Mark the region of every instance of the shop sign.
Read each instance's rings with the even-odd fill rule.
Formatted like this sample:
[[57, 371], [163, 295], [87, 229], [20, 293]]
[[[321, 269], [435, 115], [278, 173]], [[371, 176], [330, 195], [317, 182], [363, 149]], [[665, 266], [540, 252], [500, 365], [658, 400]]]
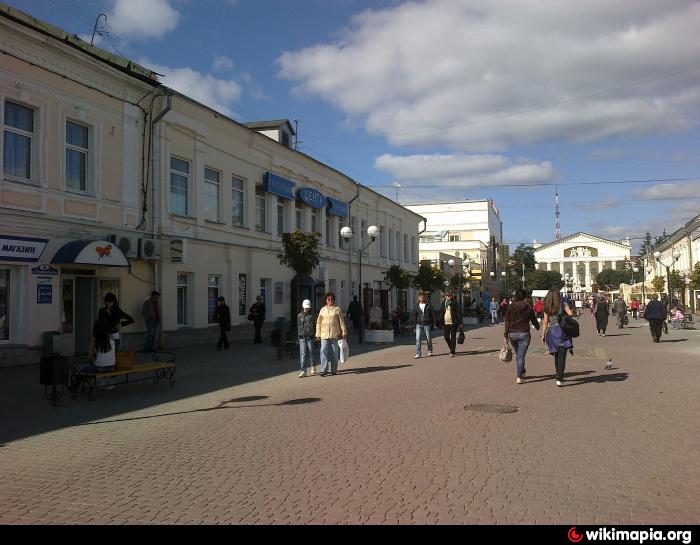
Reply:
[[49, 240], [45, 239], [18, 237], [12, 237], [0, 236], [0, 261], [12, 261], [35, 262], [39, 260]]
[[347, 217], [348, 213], [348, 204], [335, 198], [329, 197], [327, 198], [328, 204], [328, 208], [327, 212], [330, 214], [343, 217]]
[[246, 301], [247, 287], [246, 274], [239, 274], [239, 315], [247, 315], [246, 305], [247, 307]]
[[38, 266], [31, 269], [31, 273], [37, 275], [39, 274], [44, 275], [51, 275], [53, 276], [58, 275], [58, 269], [56, 269], [47, 264], [43, 264]]
[[326, 197], [318, 191], [312, 188], [303, 188], [298, 191], [297, 195], [299, 199], [304, 203], [313, 208], [324, 208], [327, 204]]
[[270, 172], [266, 172], [264, 175], [264, 185], [265, 191], [293, 201], [294, 199], [293, 189], [296, 184]]

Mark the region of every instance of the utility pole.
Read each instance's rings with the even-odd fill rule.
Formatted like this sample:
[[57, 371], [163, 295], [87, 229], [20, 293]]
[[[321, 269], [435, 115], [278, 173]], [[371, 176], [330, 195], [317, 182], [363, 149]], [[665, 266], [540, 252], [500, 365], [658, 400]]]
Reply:
[[399, 189], [401, 188], [401, 184], [397, 181], [396, 181], [391, 185], [395, 188], [396, 192], [395, 202], [398, 204], [399, 202]]

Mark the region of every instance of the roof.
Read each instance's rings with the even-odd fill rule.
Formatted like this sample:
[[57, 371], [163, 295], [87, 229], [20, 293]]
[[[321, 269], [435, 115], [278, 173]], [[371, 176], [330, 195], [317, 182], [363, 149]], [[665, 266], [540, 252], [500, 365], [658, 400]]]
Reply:
[[631, 248], [628, 245], [615, 241], [610, 240], [583, 232], [579, 231], [579, 232], [573, 234], [540, 246], [534, 249], [536, 253], [537, 252], [550, 247], [554, 246], [558, 244], [565, 243], [571, 239], [578, 236], [583, 235], [592, 239], [591, 241], [599, 241], [603, 242], [617, 245], [627, 249]]
[[669, 236], [667, 240], [657, 246], [655, 249], [660, 251], [664, 251], [692, 233], [696, 230], [700, 228], [700, 215], [697, 215]]
[[288, 119], [281, 119], [277, 120], [265, 121], [260, 121], [245, 123], [241, 123], [246, 127], [255, 130], [273, 129], [277, 129], [281, 126], [286, 124], [290, 131], [292, 135], [296, 135], [295, 131]]
[[30, 28], [44, 35], [49, 36], [105, 63], [117, 69], [141, 80], [155, 85], [159, 84], [156, 73], [126, 58], [108, 52], [98, 47], [89, 44], [74, 34], [69, 34], [61, 29], [5, 4], [0, 3], [0, 16], [4, 17], [17, 23]]

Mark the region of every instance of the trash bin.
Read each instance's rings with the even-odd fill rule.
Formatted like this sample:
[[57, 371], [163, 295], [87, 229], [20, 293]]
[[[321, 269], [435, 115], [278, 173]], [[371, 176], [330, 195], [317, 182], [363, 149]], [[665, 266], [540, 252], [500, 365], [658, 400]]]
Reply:
[[70, 358], [62, 356], [42, 356], [40, 359], [40, 384], [44, 385], [45, 398], [49, 400], [51, 405], [56, 405], [64, 393], [64, 385], [68, 383], [69, 370], [70, 366]]

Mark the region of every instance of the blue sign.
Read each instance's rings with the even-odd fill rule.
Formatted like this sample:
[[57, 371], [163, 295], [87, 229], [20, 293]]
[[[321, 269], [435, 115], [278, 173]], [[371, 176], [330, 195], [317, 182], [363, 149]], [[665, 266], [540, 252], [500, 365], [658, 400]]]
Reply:
[[36, 304], [52, 304], [52, 286], [51, 282], [46, 284], [37, 284], [37, 295]]
[[264, 186], [266, 191], [279, 196], [290, 200], [294, 200], [293, 188], [296, 184], [279, 176], [269, 172], [264, 173]]
[[47, 264], [43, 264], [38, 266], [31, 269], [31, 274], [51, 275], [53, 276], [58, 275], [58, 269], [56, 269]]
[[304, 203], [313, 208], [323, 208], [327, 205], [326, 198], [323, 194], [316, 190], [312, 188], [303, 188], [298, 191], [297, 195], [299, 199]]
[[335, 198], [329, 197], [327, 198], [328, 204], [328, 208], [327, 213], [338, 216], [345, 217], [348, 215], [348, 204]]

